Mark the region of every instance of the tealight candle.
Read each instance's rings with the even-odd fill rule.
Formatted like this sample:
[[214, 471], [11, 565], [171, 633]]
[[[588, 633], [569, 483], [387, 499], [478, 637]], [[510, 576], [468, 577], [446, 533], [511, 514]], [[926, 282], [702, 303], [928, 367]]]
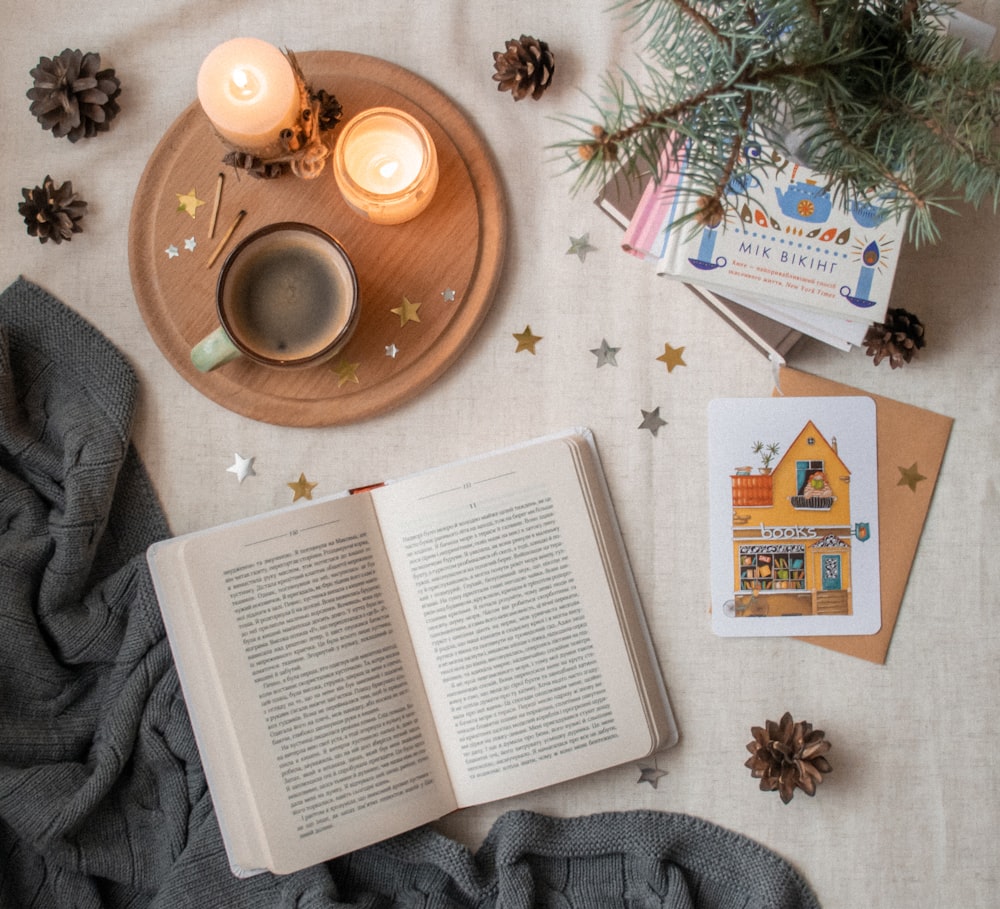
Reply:
[[380, 106], [358, 114], [345, 125], [334, 149], [334, 173], [337, 184], [345, 200], [357, 212], [377, 224], [396, 224], [412, 219], [425, 209], [433, 197], [438, 181], [438, 166], [436, 148], [427, 130], [414, 118], [405, 112]]
[[273, 157], [281, 152], [280, 136], [283, 130], [294, 127], [298, 119], [300, 103], [299, 86], [290, 62], [280, 50], [267, 42], [253, 38], [235, 38], [220, 45], [210, 52], [201, 65], [197, 81], [198, 98], [205, 113], [222, 139], [235, 148], [262, 158]]

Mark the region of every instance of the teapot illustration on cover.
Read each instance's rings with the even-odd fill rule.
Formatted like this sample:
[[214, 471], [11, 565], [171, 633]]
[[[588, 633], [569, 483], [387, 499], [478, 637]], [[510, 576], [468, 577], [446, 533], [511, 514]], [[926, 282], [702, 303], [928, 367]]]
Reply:
[[828, 219], [832, 210], [832, 202], [829, 195], [824, 188], [813, 181], [802, 183], [791, 183], [786, 189], [776, 188], [775, 192], [781, 211], [788, 217], [811, 223], [822, 223]]

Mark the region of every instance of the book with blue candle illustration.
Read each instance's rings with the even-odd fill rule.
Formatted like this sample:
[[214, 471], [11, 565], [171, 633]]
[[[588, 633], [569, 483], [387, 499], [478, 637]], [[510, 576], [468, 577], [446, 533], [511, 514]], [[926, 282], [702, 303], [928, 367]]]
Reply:
[[905, 222], [884, 215], [876, 200], [843, 200], [835, 197], [825, 176], [756, 143], [748, 143], [746, 157], [763, 166], [733, 180], [727, 190], [726, 217], [718, 224], [698, 225], [690, 216], [699, 202], [695, 193], [685, 193], [683, 166], [671, 191], [671, 204], [662, 206], [662, 219], [657, 241], [658, 273], [739, 298], [786, 305], [864, 325], [882, 320], [887, 309], [898, 257], [904, 237]]

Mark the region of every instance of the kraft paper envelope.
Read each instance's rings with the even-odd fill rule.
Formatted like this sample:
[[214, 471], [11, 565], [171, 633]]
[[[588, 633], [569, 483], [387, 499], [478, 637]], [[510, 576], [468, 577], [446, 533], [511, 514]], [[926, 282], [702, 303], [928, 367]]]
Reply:
[[[857, 636], [816, 636], [799, 638], [804, 641], [877, 663], [885, 663], [891, 638], [944, 456], [953, 423], [952, 418], [786, 367], [781, 367], [776, 395], [801, 396], [834, 396], [857, 395], [870, 397], [876, 405], [877, 458], [880, 537], [879, 541], [882, 626], [877, 634]], [[922, 479], [911, 488], [902, 473], [914, 466]]]

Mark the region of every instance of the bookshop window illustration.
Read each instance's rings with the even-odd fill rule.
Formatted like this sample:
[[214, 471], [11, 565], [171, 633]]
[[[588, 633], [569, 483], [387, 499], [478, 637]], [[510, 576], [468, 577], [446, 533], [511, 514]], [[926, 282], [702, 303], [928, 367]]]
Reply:
[[825, 462], [821, 460], [796, 460], [796, 492], [791, 498], [792, 508], [801, 509], [824, 510], [831, 509], [836, 499], [827, 479]]
[[761, 590], [806, 590], [805, 563], [805, 548], [801, 545], [773, 546], [746, 545], [740, 547], [739, 557], [740, 563], [740, 589], [744, 591]]

